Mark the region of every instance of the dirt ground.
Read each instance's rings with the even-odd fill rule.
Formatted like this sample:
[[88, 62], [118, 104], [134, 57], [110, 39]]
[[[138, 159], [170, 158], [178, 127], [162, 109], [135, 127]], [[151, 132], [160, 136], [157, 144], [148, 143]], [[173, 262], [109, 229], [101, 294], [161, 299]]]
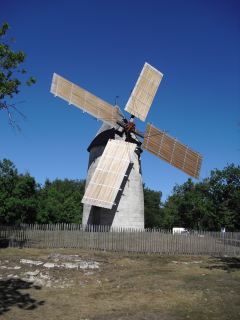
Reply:
[[0, 249], [0, 319], [13, 320], [38, 320], [42, 319], [51, 320], [55, 319], [68, 320], [127, 320], [143, 319], [156, 320], [171, 320], [190, 319], [197, 320], [208, 319], [229, 320], [240, 319], [240, 258], [224, 258], [185, 256], [169, 256], [125, 254], [63, 249], [52, 250], [36, 249], [17, 249]]

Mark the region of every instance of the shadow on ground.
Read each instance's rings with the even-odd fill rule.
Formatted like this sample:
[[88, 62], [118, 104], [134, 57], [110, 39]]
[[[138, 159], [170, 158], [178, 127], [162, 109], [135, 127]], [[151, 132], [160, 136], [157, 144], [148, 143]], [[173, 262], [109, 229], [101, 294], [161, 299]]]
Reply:
[[30, 289], [32, 288], [40, 291], [41, 287], [33, 285], [33, 283], [27, 282], [20, 279], [9, 279], [7, 280], [0, 280], [0, 315], [7, 312], [11, 310], [12, 307], [16, 306], [19, 308], [26, 310], [32, 310], [44, 304], [44, 301], [38, 301], [34, 299], [29, 295], [31, 294], [21, 292], [22, 289]]
[[238, 269], [240, 269], [240, 258], [232, 257], [217, 257], [219, 258], [215, 258], [214, 264], [210, 265], [204, 268], [207, 268], [211, 270], [213, 269], [217, 269], [224, 270], [230, 272], [235, 271]]
[[9, 247], [9, 239], [1, 237], [0, 238], [0, 248], [5, 248]]
[[17, 240], [13, 237], [8, 238], [0, 237], [0, 249], [4, 249], [10, 247], [14, 247], [23, 248], [25, 246], [26, 242], [26, 240]]

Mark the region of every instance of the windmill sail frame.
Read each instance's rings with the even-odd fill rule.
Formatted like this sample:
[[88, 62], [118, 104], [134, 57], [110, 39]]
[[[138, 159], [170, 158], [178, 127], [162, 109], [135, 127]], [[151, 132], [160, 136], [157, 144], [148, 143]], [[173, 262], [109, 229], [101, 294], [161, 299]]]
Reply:
[[148, 123], [144, 136], [143, 147], [146, 150], [179, 169], [191, 176], [195, 178], [199, 178], [199, 175], [202, 161], [202, 157], [199, 153], [194, 151], [187, 146], [180, 142], [163, 131], [159, 129]]
[[146, 118], [154, 98], [163, 76], [163, 74], [146, 62], [139, 76], [135, 86], [132, 92], [126, 105], [125, 110], [126, 111], [140, 119], [140, 120], [145, 121]]
[[54, 72], [53, 76], [50, 92], [56, 96], [60, 97], [66, 101], [71, 105], [71, 104], [77, 107], [83, 111], [88, 113], [94, 117], [103, 121], [109, 124], [114, 127], [117, 127], [117, 121], [121, 121], [122, 117], [120, 114], [118, 107], [115, 107], [96, 96], [86, 90], [55, 73]]
[[113, 207], [116, 197], [118, 193], [126, 172], [132, 159], [133, 153], [136, 147], [136, 144], [131, 143], [120, 140], [112, 140], [110, 139], [107, 144], [96, 168], [91, 179], [88, 184], [83, 198], [82, 203], [110, 209]]

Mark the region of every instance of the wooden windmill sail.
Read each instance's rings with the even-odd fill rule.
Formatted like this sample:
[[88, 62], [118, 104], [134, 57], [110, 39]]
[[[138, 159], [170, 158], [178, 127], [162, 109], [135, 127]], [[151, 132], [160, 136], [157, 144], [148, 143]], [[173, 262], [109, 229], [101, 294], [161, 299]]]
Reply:
[[121, 139], [108, 139], [97, 165], [91, 175], [91, 179], [88, 182], [82, 202], [86, 205], [108, 209], [112, 209], [116, 202], [116, 198], [119, 192], [121, 186], [137, 149], [141, 148], [146, 150], [175, 167], [195, 178], [199, 177], [202, 159], [202, 156], [166, 133], [148, 123], [144, 134], [139, 132], [136, 128], [132, 118], [136, 117], [143, 121], [145, 121], [150, 108], [163, 76], [163, 74], [149, 64], [145, 63], [127, 103], [125, 109], [131, 116], [130, 120], [125, 119], [121, 113], [118, 107], [112, 105], [97, 97], [86, 90], [58, 75], [54, 72], [51, 88], [51, 92], [62, 99], [88, 113], [94, 117], [101, 120], [121, 135]]

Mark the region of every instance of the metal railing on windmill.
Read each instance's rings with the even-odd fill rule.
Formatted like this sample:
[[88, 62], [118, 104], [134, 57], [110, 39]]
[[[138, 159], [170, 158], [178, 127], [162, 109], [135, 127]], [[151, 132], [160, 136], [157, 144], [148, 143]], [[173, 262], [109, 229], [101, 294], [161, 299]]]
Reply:
[[114, 106], [54, 72], [50, 92], [103, 122], [102, 126], [88, 148], [90, 153], [86, 187], [82, 202], [84, 206], [82, 224], [87, 225], [106, 226], [112, 228], [129, 228], [144, 229], [144, 209], [143, 186], [141, 172], [141, 159], [140, 155], [143, 150], [149, 152], [192, 177], [197, 179], [200, 173], [202, 158], [201, 154], [195, 151], [163, 131], [148, 123], [144, 134], [138, 130], [134, 121], [136, 117], [144, 122], [149, 111], [163, 76], [161, 72], [149, 64], [145, 63], [129, 98], [124, 110], [130, 114], [129, 120], [124, 116], [117, 104], [117, 98]]

